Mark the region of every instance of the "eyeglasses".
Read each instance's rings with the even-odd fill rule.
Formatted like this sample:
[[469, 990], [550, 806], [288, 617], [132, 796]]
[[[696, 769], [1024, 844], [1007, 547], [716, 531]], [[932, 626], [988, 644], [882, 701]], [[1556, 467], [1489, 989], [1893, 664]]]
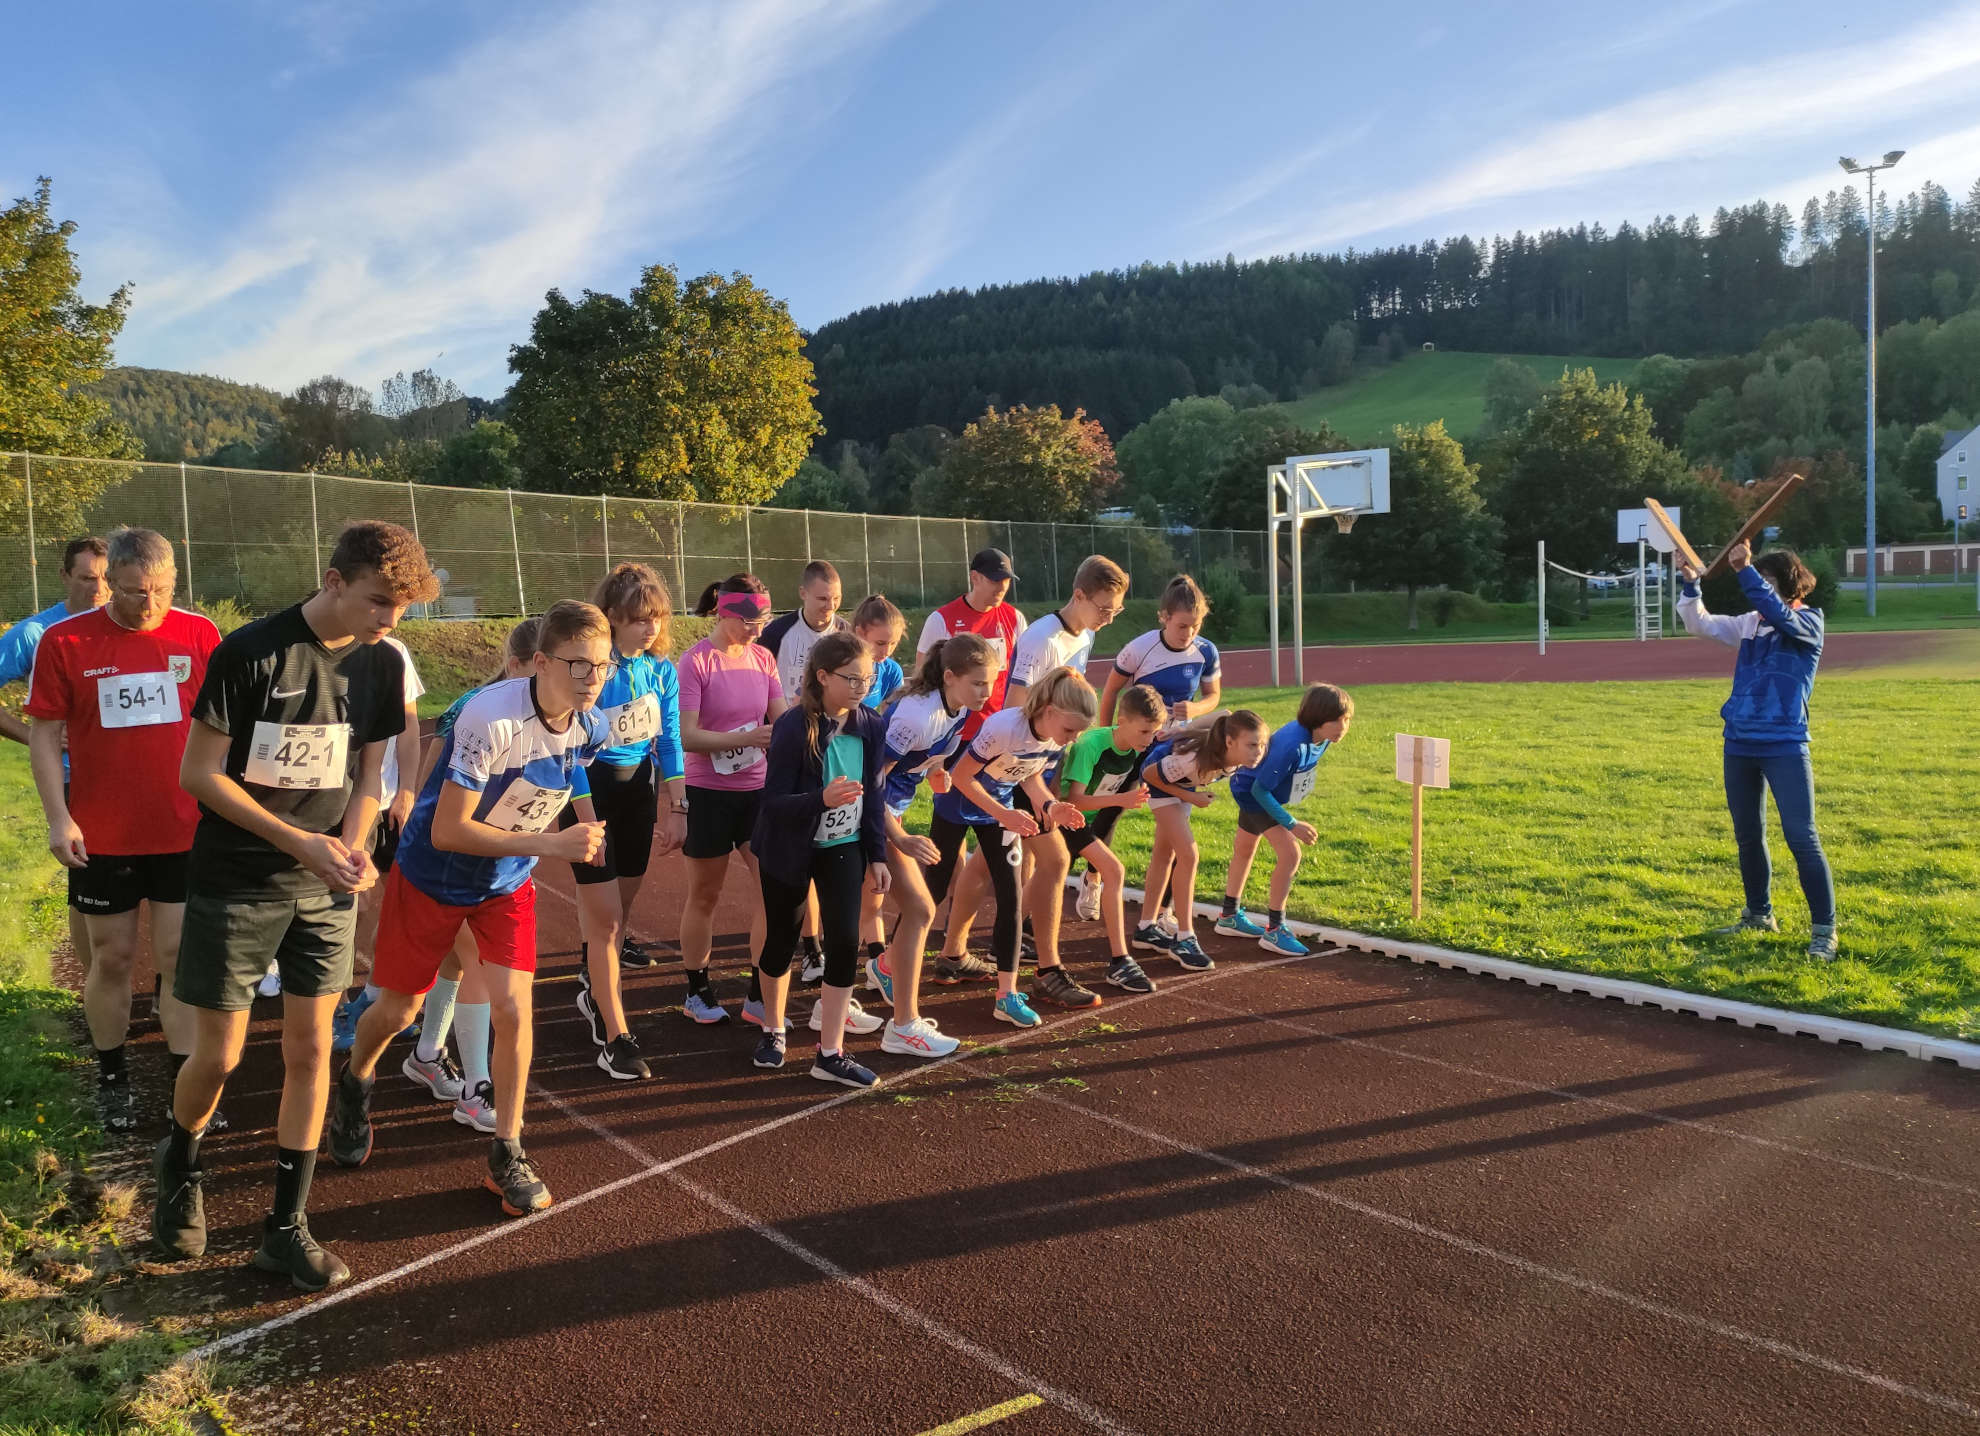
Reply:
[[862, 695], [871, 689], [873, 681], [872, 676], [853, 676], [837, 670], [832, 670], [833, 676], [846, 683], [854, 696]]
[[570, 659], [552, 654], [546, 656], [566, 665], [573, 681], [579, 683], [589, 682], [595, 675], [601, 681], [608, 681], [619, 670], [619, 663], [609, 660], [603, 663], [595, 663], [585, 659]]

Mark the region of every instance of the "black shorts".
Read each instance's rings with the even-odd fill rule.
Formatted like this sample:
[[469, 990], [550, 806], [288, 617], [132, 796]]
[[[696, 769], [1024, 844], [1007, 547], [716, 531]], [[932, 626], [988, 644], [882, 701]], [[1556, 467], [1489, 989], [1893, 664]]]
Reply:
[[1237, 807], [1238, 815], [1238, 824], [1241, 830], [1255, 836], [1262, 836], [1281, 825], [1262, 809], [1251, 808], [1239, 803]]
[[[571, 864], [574, 880], [581, 885], [597, 884], [623, 877], [643, 876], [649, 865], [658, 815], [654, 766], [650, 757], [634, 767], [624, 767], [593, 762], [586, 770], [595, 818], [606, 825], [603, 862]], [[558, 828], [567, 828], [576, 821], [574, 807], [567, 805], [558, 820]]]
[[275, 959], [285, 995], [308, 998], [339, 994], [352, 984], [356, 897], [348, 893], [326, 893], [272, 900], [218, 898], [195, 892], [188, 896], [173, 995], [185, 1005], [216, 1011], [242, 1011], [252, 1006], [255, 985]]
[[1094, 842], [1109, 843], [1123, 810], [1118, 807], [1087, 814], [1086, 826], [1078, 829], [1059, 828], [1070, 855], [1076, 859]]
[[375, 826], [371, 849], [371, 856], [374, 867], [382, 875], [390, 872], [394, 864], [400, 836], [400, 828], [387, 822], [382, 814]]
[[187, 852], [144, 855], [92, 855], [86, 867], [67, 870], [68, 906], [86, 915], [104, 916], [133, 911], [143, 902], [182, 904], [187, 900]]
[[682, 851], [690, 859], [720, 858], [749, 845], [756, 822], [761, 796], [761, 789], [739, 790], [715, 789], [688, 785], [687, 790], [689, 804], [686, 839]]

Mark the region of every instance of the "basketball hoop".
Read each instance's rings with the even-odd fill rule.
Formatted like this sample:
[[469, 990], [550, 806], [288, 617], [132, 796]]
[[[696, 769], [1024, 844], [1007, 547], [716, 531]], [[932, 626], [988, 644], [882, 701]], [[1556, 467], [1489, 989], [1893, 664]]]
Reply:
[[1348, 510], [1334, 513], [1332, 517], [1337, 526], [1338, 532], [1342, 534], [1350, 533], [1360, 512], [1356, 510]]

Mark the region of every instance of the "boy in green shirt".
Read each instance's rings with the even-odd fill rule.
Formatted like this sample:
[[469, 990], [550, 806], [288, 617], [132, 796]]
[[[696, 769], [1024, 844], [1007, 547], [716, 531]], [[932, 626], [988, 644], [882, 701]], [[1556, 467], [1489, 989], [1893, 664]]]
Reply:
[[1140, 770], [1167, 712], [1159, 695], [1147, 685], [1134, 685], [1119, 693], [1115, 726], [1089, 728], [1068, 748], [1060, 776], [1064, 800], [1089, 815], [1085, 828], [1060, 832], [1075, 863], [1083, 856], [1089, 863], [1075, 907], [1084, 920], [1102, 919], [1112, 956], [1106, 979], [1112, 984], [1132, 993], [1153, 992], [1156, 986], [1129, 954], [1123, 902], [1124, 866], [1107, 844], [1123, 810], [1143, 807], [1148, 799]]

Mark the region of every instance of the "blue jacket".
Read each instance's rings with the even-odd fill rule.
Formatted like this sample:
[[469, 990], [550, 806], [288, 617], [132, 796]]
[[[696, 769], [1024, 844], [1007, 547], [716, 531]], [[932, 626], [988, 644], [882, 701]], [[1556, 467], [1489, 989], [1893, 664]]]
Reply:
[[1295, 823], [1286, 805], [1291, 803], [1295, 781], [1300, 774], [1313, 772], [1332, 742], [1313, 739], [1311, 731], [1294, 721], [1280, 726], [1271, 736], [1265, 757], [1254, 769], [1240, 769], [1231, 776], [1231, 791], [1241, 809], [1264, 812], [1280, 826], [1289, 828]]
[[[822, 761], [808, 743], [806, 716], [801, 705], [792, 705], [774, 724], [758, 814], [750, 845], [763, 870], [790, 887], [808, 884], [814, 837], [824, 810]], [[861, 739], [864, 748], [863, 769], [864, 788], [859, 843], [869, 864], [885, 861], [885, 835], [880, 774], [885, 762], [885, 719], [875, 711], [856, 704], [849, 710], [844, 731]]]
[[1678, 611], [1689, 633], [1716, 639], [1738, 650], [1732, 693], [1721, 709], [1726, 751], [1735, 756], [1769, 756], [1800, 751], [1807, 747], [1809, 698], [1825, 640], [1824, 615], [1818, 610], [1787, 605], [1754, 566], [1738, 572], [1738, 580], [1754, 611], [1734, 618], [1707, 613], [1696, 585], [1684, 585]]

